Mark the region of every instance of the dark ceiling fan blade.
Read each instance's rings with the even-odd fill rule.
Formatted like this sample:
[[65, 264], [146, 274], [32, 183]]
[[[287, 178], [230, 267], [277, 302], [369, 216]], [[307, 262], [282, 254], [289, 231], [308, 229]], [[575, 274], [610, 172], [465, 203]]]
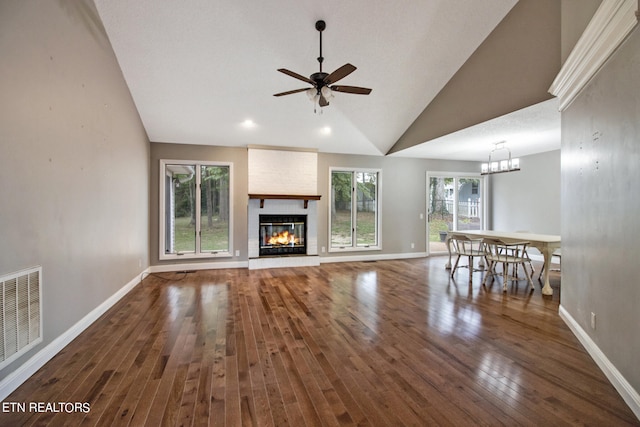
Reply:
[[277, 97], [287, 95], [301, 92], [309, 90], [311, 88], [302, 88], [300, 89], [299, 89], [283, 92], [272, 95]]
[[324, 83], [328, 85], [334, 83], [350, 74], [357, 69], [351, 64], [347, 63], [330, 74], [324, 78]]
[[[323, 71], [322, 66], [324, 59], [322, 55], [322, 33], [326, 27], [326, 23], [322, 20], [316, 21], [316, 29], [320, 34], [320, 54], [317, 59], [320, 66], [319, 72], [311, 74], [309, 78], [289, 70], [282, 68], [276, 70], [292, 77], [312, 85], [311, 90], [307, 89], [297, 89], [275, 94], [276, 97], [292, 94], [305, 91], [309, 91], [312, 99], [320, 108], [329, 105], [329, 101], [333, 96], [332, 91], [355, 94], [367, 95], [371, 93], [372, 89], [352, 86], [332, 86], [333, 84], [351, 74], [358, 68], [348, 62], [329, 74]], [[317, 108], [314, 107], [314, 113]]]
[[306, 82], [311, 84], [315, 86], [315, 82], [312, 80], [299, 74], [289, 70], [283, 68], [276, 70], [278, 71], [288, 75], [295, 78]]
[[330, 86], [331, 90], [339, 92], [355, 94], [367, 95], [371, 93], [372, 89], [360, 87], [350, 86]]

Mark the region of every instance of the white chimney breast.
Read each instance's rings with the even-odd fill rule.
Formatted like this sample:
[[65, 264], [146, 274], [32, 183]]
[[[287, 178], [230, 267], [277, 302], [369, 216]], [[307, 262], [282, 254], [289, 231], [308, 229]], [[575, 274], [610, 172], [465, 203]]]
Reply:
[[317, 152], [301, 151], [289, 151], [274, 149], [248, 148], [248, 194], [310, 195], [316, 195], [318, 191], [317, 186]]

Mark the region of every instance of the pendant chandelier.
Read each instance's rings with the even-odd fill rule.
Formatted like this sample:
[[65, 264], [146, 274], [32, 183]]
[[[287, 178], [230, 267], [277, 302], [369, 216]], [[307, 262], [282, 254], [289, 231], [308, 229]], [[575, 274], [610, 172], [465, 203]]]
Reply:
[[[485, 175], [497, 173], [511, 172], [520, 170], [519, 158], [512, 158], [510, 149], [506, 145], [506, 141], [501, 141], [494, 144], [494, 148], [490, 151], [488, 162], [481, 165], [481, 175]], [[508, 158], [500, 160], [495, 160], [495, 156], [492, 160], [494, 152], [504, 150], [508, 151]]]

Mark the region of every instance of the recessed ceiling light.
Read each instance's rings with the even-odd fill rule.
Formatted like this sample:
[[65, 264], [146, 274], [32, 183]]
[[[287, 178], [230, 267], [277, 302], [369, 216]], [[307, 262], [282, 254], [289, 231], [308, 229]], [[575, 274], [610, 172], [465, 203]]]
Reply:
[[326, 126], [322, 128], [321, 127], [320, 133], [324, 135], [329, 135], [333, 132], [332, 131], [331, 127], [327, 126]]
[[246, 119], [241, 123], [242, 127], [249, 129], [252, 128], [256, 127], [256, 123], [252, 120], [250, 119]]

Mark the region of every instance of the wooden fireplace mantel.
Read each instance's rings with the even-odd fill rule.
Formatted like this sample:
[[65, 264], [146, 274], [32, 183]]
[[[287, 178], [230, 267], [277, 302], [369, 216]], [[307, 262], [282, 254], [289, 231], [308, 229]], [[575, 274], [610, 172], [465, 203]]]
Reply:
[[264, 200], [268, 199], [285, 200], [304, 200], [304, 209], [308, 209], [308, 200], [320, 200], [322, 195], [293, 195], [271, 194], [249, 194], [249, 199], [260, 199], [260, 208], [264, 208]]

